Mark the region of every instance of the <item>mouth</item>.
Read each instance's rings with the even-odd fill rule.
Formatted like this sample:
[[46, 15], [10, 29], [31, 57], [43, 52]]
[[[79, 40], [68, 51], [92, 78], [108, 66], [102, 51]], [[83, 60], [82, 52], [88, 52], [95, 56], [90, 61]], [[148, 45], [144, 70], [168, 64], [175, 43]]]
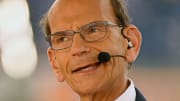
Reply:
[[72, 73], [84, 73], [93, 71], [97, 69], [100, 63], [98, 62], [92, 64], [88, 64], [84, 66], [78, 67], [77, 69], [73, 70], [72, 69]]

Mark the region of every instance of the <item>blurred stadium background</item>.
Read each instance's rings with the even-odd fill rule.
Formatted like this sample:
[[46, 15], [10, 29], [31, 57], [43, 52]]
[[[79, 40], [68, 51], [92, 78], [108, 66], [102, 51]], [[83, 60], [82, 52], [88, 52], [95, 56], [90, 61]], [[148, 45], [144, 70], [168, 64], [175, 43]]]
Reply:
[[[1, 57], [0, 66], [0, 101], [78, 101], [78, 96], [64, 83], [58, 83], [51, 69], [50, 68], [46, 53], [46, 49], [48, 48], [48, 44], [46, 42], [39, 26], [39, 21], [42, 16], [47, 10], [54, 0], [0, 0], [0, 59]], [[180, 40], [180, 0], [127, 0], [128, 5], [129, 13], [132, 19], [132, 23], [138, 26], [142, 33], [143, 37], [143, 42], [140, 54], [132, 69], [129, 72], [130, 77], [134, 80], [137, 87], [140, 88], [149, 101], [180, 101]], [[19, 40], [22, 39], [27, 38], [26, 40]]]

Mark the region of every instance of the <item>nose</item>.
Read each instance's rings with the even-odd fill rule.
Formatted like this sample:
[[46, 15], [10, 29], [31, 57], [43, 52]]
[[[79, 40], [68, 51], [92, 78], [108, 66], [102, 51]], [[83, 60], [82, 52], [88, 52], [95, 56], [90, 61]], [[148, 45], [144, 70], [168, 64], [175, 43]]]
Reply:
[[73, 38], [72, 46], [71, 47], [71, 52], [72, 56], [80, 56], [85, 54], [89, 52], [90, 50], [90, 49], [87, 44], [87, 42], [79, 35], [81, 34], [75, 34]]

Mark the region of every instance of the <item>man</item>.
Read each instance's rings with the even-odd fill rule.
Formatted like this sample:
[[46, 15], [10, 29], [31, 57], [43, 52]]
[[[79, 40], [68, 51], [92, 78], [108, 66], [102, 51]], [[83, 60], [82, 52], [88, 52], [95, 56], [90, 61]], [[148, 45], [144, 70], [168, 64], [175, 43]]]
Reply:
[[129, 24], [129, 20], [126, 9], [124, 5], [125, 5], [123, 0], [56, 0], [50, 9], [46, 18], [44, 22], [43, 21], [47, 39], [50, 44], [50, 49], [49, 47], [47, 51], [50, 63], [54, 71], [59, 82], [66, 81], [73, 90], [79, 94], [81, 101], [146, 101], [144, 97], [140, 93], [134, 86], [133, 81], [127, 77], [128, 67], [130, 67], [132, 62], [136, 59], [140, 50], [141, 44], [142, 39], [141, 34], [137, 28], [133, 25]]

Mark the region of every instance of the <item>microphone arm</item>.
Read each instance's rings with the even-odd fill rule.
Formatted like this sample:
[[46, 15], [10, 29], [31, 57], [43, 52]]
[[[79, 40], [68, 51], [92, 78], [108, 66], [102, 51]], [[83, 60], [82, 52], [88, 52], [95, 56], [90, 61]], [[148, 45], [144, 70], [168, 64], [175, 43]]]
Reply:
[[107, 52], [101, 52], [98, 54], [98, 58], [99, 62], [104, 63], [104, 62], [108, 62], [109, 61], [111, 57], [121, 57], [125, 59], [126, 59], [125, 56], [121, 55], [112, 55], [112, 56]]

